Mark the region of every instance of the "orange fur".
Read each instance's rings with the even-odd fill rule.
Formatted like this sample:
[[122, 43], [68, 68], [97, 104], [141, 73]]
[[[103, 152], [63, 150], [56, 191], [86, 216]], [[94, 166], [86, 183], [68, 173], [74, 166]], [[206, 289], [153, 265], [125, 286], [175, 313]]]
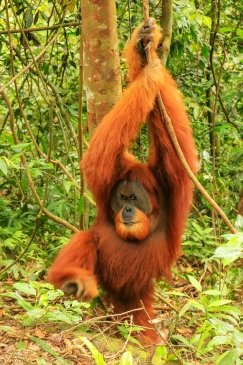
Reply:
[[[131, 39], [131, 40], [126, 46], [124, 52], [128, 65], [129, 65], [128, 74], [127, 76], [129, 81], [133, 81], [138, 75], [141, 71], [142, 66], [140, 57], [136, 50], [138, 36], [143, 24], [141, 24], [133, 33]], [[158, 60], [158, 56], [157, 55], [156, 50], [162, 37], [162, 30], [157, 26], [155, 26], [155, 29], [153, 33], [153, 38], [151, 41], [151, 45], [149, 48], [150, 59], [153, 60]]]
[[[98, 210], [97, 221], [89, 231], [77, 233], [60, 253], [50, 270], [49, 281], [60, 287], [65, 281], [78, 278], [82, 280], [88, 273], [81, 270], [88, 270], [91, 276], [96, 275], [99, 282], [110, 295], [117, 311], [140, 308], [142, 299], [150, 317], [154, 317], [152, 306], [153, 280], [163, 276], [169, 278], [172, 265], [180, 251], [181, 237], [192, 200], [193, 186], [182, 166], [168, 136], [155, 101], [156, 94], [160, 93], [168, 114], [172, 121], [174, 129], [183, 152], [191, 169], [196, 172], [197, 157], [191, 129], [182, 99], [175, 82], [159, 61], [155, 51], [161, 35], [160, 30], [156, 27], [150, 49], [151, 64], [142, 67], [139, 56], [136, 52], [138, 28], [126, 48], [129, 71], [129, 78], [132, 82], [116, 105], [104, 118], [96, 130], [82, 164], [87, 183], [96, 200]], [[153, 228], [149, 234], [140, 241], [126, 240], [124, 231], [119, 237], [119, 227], [117, 232], [112, 218], [110, 197], [112, 189], [119, 180], [128, 179], [139, 181], [149, 193], [153, 208], [151, 219]], [[141, 163], [125, 151], [136, 137], [141, 126], [146, 119], [149, 125], [151, 144], [148, 163]], [[147, 314], [143, 311], [134, 312], [134, 320], [136, 324], [148, 326], [147, 330], [141, 335], [144, 343], [157, 343], [158, 337], [148, 320]], [[97, 284], [92, 284], [95, 293]], [[142, 230], [146, 231], [145, 222]]]
[[97, 280], [94, 274], [96, 257], [97, 255], [96, 248], [93, 242], [93, 236], [88, 232], [78, 232], [73, 236], [68, 245], [65, 246], [59, 253], [53, 265], [49, 270], [47, 280], [53, 284], [57, 288], [62, 289], [64, 283], [68, 281], [79, 282], [83, 287], [84, 292], [88, 298], [92, 298], [98, 295], [97, 284]]
[[117, 233], [122, 239], [127, 240], [144, 240], [148, 235], [150, 231], [150, 224], [149, 220], [145, 214], [141, 211], [137, 209], [133, 218], [134, 222], [133, 224], [128, 226], [124, 224], [123, 220], [121, 216], [121, 212], [118, 213], [115, 218], [115, 225]]

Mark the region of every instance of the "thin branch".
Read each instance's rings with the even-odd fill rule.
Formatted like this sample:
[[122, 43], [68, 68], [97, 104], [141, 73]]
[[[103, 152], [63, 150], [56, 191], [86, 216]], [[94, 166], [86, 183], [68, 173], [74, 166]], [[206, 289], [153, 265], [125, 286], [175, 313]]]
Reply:
[[47, 50], [56, 39], [58, 38], [59, 34], [60, 33], [56, 33], [51, 39], [39, 54], [39, 55], [34, 58], [34, 61], [32, 61], [20, 71], [13, 77], [4, 85], [0, 88], [0, 94], [6, 89], [16, 80], [30, 69], [34, 64], [36, 62], [44, 55]]
[[[56, 98], [56, 103], [57, 111], [59, 107], [59, 109], [65, 120], [68, 128], [70, 131], [75, 145], [78, 151], [78, 140], [76, 134], [68, 116], [65, 110], [62, 106], [62, 101], [54, 85], [43, 75], [39, 69], [38, 64], [37, 64], [32, 52], [25, 34], [22, 34], [25, 40], [25, 42], [29, 50], [33, 60], [34, 65], [36, 69], [35, 71], [32, 67], [31, 65], [29, 69], [33, 72], [31, 73], [33, 73], [39, 76], [46, 91], [47, 95], [49, 95], [49, 91], [46, 85], [50, 87]], [[45, 95], [42, 94], [44, 99], [46, 99], [46, 101], [52, 108], [52, 102], [45, 98]], [[14, 11], [14, 9], [12, 9], [19, 25], [20, 27], [20, 24], [16, 15]], [[63, 134], [65, 140], [65, 133], [64, 135]], [[51, 100], [51, 97], [48, 98]], [[66, 146], [65, 142], [64, 140], [64, 143]]]
[[63, 103], [61, 98], [56, 88], [53, 84], [53, 83], [48, 80], [47, 78], [43, 77], [43, 78], [46, 83], [51, 89], [55, 96], [57, 102], [56, 104], [60, 110], [60, 111], [64, 118], [68, 128], [70, 130], [72, 137], [73, 140], [76, 147], [77, 151], [79, 151], [79, 144], [77, 136], [72, 124], [70, 121], [70, 119], [65, 110], [63, 107]]
[[129, 38], [131, 39], [132, 30], [131, 21], [131, 7], [130, 0], [127, 0], [128, 10], [128, 15], [129, 31]]
[[[78, 131], [79, 157], [79, 161], [81, 161], [83, 157], [83, 155], [84, 149], [83, 151], [84, 143], [84, 134], [82, 122], [83, 120], [83, 41], [81, 28], [81, 24], [80, 24], [79, 55], [79, 83], [78, 104]], [[84, 198], [84, 177], [80, 166], [80, 199]], [[80, 216], [80, 229], [82, 230], [85, 228], [84, 209]], [[80, 11], [81, 13], [81, 8]]]
[[[60, 161], [51, 160], [50, 155], [50, 150], [51, 146], [50, 146], [47, 157], [40, 149], [33, 135], [29, 124], [24, 112], [19, 96], [16, 80], [14, 80], [15, 88], [19, 106], [21, 113], [30, 136], [37, 150], [48, 162], [52, 162], [59, 165], [69, 178], [76, 184], [77, 184], [73, 177], [69, 173], [64, 166]], [[31, 51], [27, 40], [25, 34], [23, 35], [25, 38], [33, 60], [34, 64], [36, 68], [36, 72], [32, 68], [32, 72], [37, 73], [41, 80], [46, 90], [47, 94], [49, 94], [46, 84]], [[15, 73], [13, 59], [13, 50], [11, 37], [11, 33], [9, 31], [8, 35], [10, 47], [10, 57], [11, 61], [12, 75], [14, 76]], [[57, 221], [62, 224], [62, 220], [60, 221], [61, 218], [57, 217], [43, 208], [43, 212], [50, 218]], [[40, 200], [34, 186], [33, 181], [32, 182], [32, 191], [39, 205], [40, 204]], [[9, 17], [7, 5], [6, 2], [7, 24], [8, 30], [10, 30]], [[45, 190], [45, 195], [41, 203], [42, 207], [43, 207], [47, 191], [48, 183]], [[24, 155], [21, 156], [22, 162], [27, 168], [27, 163], [25, 159]], [[15, 142], [18, 144], [19, 143], [18, 139], [16, 134]], [[53, 110], [52, 99], [50, 103], [51, 110]], [[56, 91], [56, 97], [60, 97]], [[14, 128], [14, 118], [12, 122]], [[32, 175], [29, 174], [30, 180]], [[70, 225], [71, 228], [75, 226]], [[23, 161], [24, 158], [25, 164]], [[15, 11], [14, 14], [16, 16]], [[11, 125], [11, 119], [10, 122]], [[52, 129], [52, 123], [51, 126]], [[52, 136], [51, 139], [52, 140]]]
[[[50, 88], [54, 95], [56, 100], [55, 101], [55, 105], [56, 109], [55, 111], [59, 121], [62, 130], [63, 136], [64, 145], [67, 152], [68, 152], [68, 145], [66, 135], [63, 128], [62, 123], [65, 124], [66, 129], [70, 132], [75, 146], [78, 152], [78, 139], [75, 131], [70, 120], [70, 119], [62, 105], [63, 105], [63, 102], [55, 86], [43, 75], [42, 74], [43, 81], [46, 87], [46, 85]], [[38, 85], [38, 82], [36, 81], [39, 91], [43, 97], [46, 102], [51, 105], [49, 101], [52, 100], [52, 96], [50, 94], [48, 89], [47, 91], [47, 95], [50, 95], [50, 100], [48, 100], [47, 100], [46, 96]], [[33, 74], [37, 76], [38, 76], [38, 73], [31, 67], [30, 69]], [[73, 162], [71, 157], [70, 156], [70, 161], [73, 166]]]
[[[192, 171], [189, 166], [181, 149], [170, 118], [167, 113], [160, 94], [158, 94], [156, 98], [156, 103], [158, 106], [161, 116], [161, 118], [165, 125], [165, 127], [177, 154], [179, 159], [181, 162], [188, 176], [197, 188], [214, 209], [221, 217], [230, 230], [234, 234], [238, 232], [231, 223], [226, 215], [215, 201], [211, 197], [197, 179]], [[147, 0], [143, 0], [144, 14], [144, 22], [148, 17]], [[150, 60], [149, 53], [147, 51], [147, 61], [149, 64]]]
[[[213, 62], [214, 54], [214, 49], [220, 21], [220, 0], [211, 0], [212, 24], [210, 35], [210, 45], [211, 47], [209, 57], [210, 68], [213, 78], [214, 83], [216, 90], [216, 94], [212, 108], [211, 107], [212, 111], [209, 111], [210, 116], [209, 120], [210, 124], [210, 140], [212, 159], [212, 175], [214, 184], [216, 185], [216, 135], [215, 137], [216, 114], [217, 94], [218, 84], [216, 78], [214, 66]], [[209, 100], [210, 105], [211, 103], [210, 99], [211, 95], [211, 89], [209, 89], [208, 94]], [[213, 222], [215, 226], [215, 217], [213, 213]]]
[[[24, 32], [25, 33], [36, 32], [46, 30], [51, 30], [63, 28], [68, 27], [77, 27], [79, 26], [79, 22], [70, 22], [68, 23], [63, 23], [57, 24], [50, 26], [37, 27], [18, 29], [10, 29], [10, 32], [11, 34], [16, 33], [20, 33]], [[8, 34], [8, 33], [7, 29], [6, 31], [0, 31], [0, 35]]]
[[75, 186], [79, 191], [80, 189], [80, 187], [74, 178], [69, 172], [60, 160], [49, 159], [47, 155], [41, 150], [33, 134], [29, 123], [27, 119], [21, 104], [19, 104], [21, 114], [24, 120], [25, 125], [27, 129], [29, 135], [34, 145], [36, 150], [42, 158], [43, 158], [47, 161], [59, 167], [70, 180]]
[[[220, 1], [218, 1], [218, 14], [217, 23], [215, 26], [215, 20], [213, 17], [212, 22], [212, 29], [214, 29], [210, 36], [210, 47], [211, 45], [209, 64], [209, 68], [211, 71], [213, 77], [213, 81], [215, 86], [215, 88], [217, 88], [218, 82], [217, 82], [214, 68], [213, 55], [214, 51], [214, 47], [217, 31], [219, 26], [220, 6]], [[218, 100], [226, 119], [228, 123], [232, 125], [237, 131], [241, 136], [241, 132], [240, 129], [237, 125], [237, 124], [230, 120], [229, 114], [228, 113], [224, 105], [220, 92], [219, 88], [218, 86], [218, 91], [217, 96]], [[208, 99], [208, 107], [211, 108], [209, 99], [210, 97], [210, 87], [207, 94], [206, 92], [207, 101]], [[212, 8], [212, 12], [214, 16], [214, 7], [217, 3], [213, 3]], [[207, 80], [209, 81], [210, 79], [210, 75], [208, 74]], [[208, 117], [210, 125], [211, 124], [210, 117], [209, 118]], [[210, 111], [208, 111], [208, 116], [210, 115]], [[237, 27], [239, 26], [240, 22], [240, 20], [238, 25], [237, 23]], [[224, 59], [225, 57], [225, 49], [224, 51]]]
[[179, 312], [179, 310], [172, 304], [167, 300], [160, 294], [156, 292], [155, 295], [157, 298], [163, 302], [174, 311], [178, 314]]
[[197, 179], [190, 168], [185, 158], [178, 141], [170, 118], [167, 113], [161, 97], [159, 94], [156, 99], [161, 115], [162, 119], [164, 123], [169, 136], [174, 147], [177, 153], [178, 157], [182, 164], [187, 174], [197, 188], [204, 197], [221, 217], [224, 222], [228, 227], [233, 234], [237, 233], [237, 231], [231, 223], [226, 215], [216, 202], [211, 197]]
[[159, 331], [153, 322], [152, 319], [149, 314], [144, 305], [142, 300], [140, 301], [144, 311], [146, 314], [148, 318], [154, 329], [161, 338], [164, 343], [168, 346], [171, 351], [180, 361], [182, 365], [184, 364], [184, 362], [178, 353], [175, 352], [175, 351], [169, 342], [164, 334]]
[[[21, 28], [21, 30], [22, 34], [24, 38], [29, 50], [32, 57], [32, 62], [31, 62], [15, 75], [12, 76], [14, 77], [5, 84], [5, 85], [0, 88], [0, 93], [3, 91], [10, 85], [17, 80], [18, 77], [22, 75], [27, 71], [34, 65], [36, 66], [36, 70], [42, 80], [42, 76], [38, 68], [37, 61], [40, 59], [50, 46], [56, 39], [59, 35], [58, 31], [51, 39], [39, 54], [37, 57], [34, 57], [28, 43], [25, 33], [23, 33]], [[7, 27], [8, 25], [7, 33], [10, 40], [11, 35], [11, 31], [9, 21], [9, 16], [7, 15]], [[11, 1], [10, 3], [15, 17], [20, 27], [20, 23], [18, 18], [14, 10], [14, 6], [13, 8], [12, 3]], [[6, 15], [7, 13], [8, 15], [8, 3], [7, 5], [5, 1]], [[12, 52], [12, 48], [11, 49], [11, 54]], [[11, 43], [11, 48], [12, 46], [12, 44]], [[44, 86], [45, 88], [45, 83]]]
[[[25, 169], [26, 174], [29, 184], [31, 190], [35, 199], [35, 200], [45, 215], [50, 219], [51, 219], [57, 223], [62, 225], [74, 232], [78, 232], [79, 230], [74, 226], [68, 222], [64, 220], [50, 212], [45, 208], [43, 207], [43, 203], [40, 198], [38, 194], [31, 176], [30, 172], [28, 168], [27, 161], [25, 156], [23, 152], [20, 157], [23, 165]], [[10, 101], [4, 91], [0, 92], [9, 110], [9, 114], [10, 126], [12, 132], [13, 138], [15, 145], [16, 145], [20, 144], [19, 140], [15, 131], [14, 120], [14, 114]]]
[[[59, 106], [60, 110], [65, 118], [66, 123], [68, 127], [71, 132], [76, 148], [78, 149], [78, 142], [76, 134], [70, 121], [63, 107], [62, 106], [62, 101], [56, 89], [52, 84], [52, 83], [45, 80], [44, 81], [44, 77], [39, 69], [38, 65], [35, 59], [30, 46], [27, 38], [24, 32], [22, 32], [23, 39], [24, 39], [29, 51], [35, 66], [36, 70], [36, 72], [40, 78], [45, 89], [47, 93], [48, 94], [49, 94], [48, 87], [47, 89], [46, 83], [51, 87], [57, 99], [57, 105]], [[21, 24], [13, 6], [12, 1], [10, 1], [13, 13], [19, 26], [21, 28]], [[52, 108], [52, 104], [50, 101], [51, 106]], [[63, 21], [64, 23], [64, 19], [63, 17]]]
[[41, 214], [41, 210], [36, 217], [35, 225], [34, 229], [27, 245], [22, 253], [10, 264], [2, 270], [1, 269], [0, 276], [1, 278], [2, 274], [6, 272], [7, 271], [19, 261], [25, 255], [32, 243], [34, 239], [36, 234], [39, 227], [39, 221]]
[[219, 91], [218, 98], [219, 102], [226, 119], [228, 123], [232, 125], [235, 128], [239, 134], [240, 136], [241, 134], [241, 132], [239, 127], [234, 122], [230, 120], [228, 113], [224, 105], [220, 92]]

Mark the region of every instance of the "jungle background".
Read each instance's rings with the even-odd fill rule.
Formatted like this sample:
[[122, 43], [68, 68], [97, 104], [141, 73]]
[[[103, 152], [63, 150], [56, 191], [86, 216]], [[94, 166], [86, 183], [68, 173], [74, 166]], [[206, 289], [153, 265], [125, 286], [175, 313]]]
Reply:
[[[107, 1], [25, 0], [1, 0], [0, 5], [0, 264], [0, 359], [3, 364], [102, 364], [214, 364], [221, 365], [242, 364], [243, 349], [240, 317], [242, 297], [242, 243], [243, 211], [242, 76], [242, 60], [240, 53], [243, 42], [241, 1], [199, 0], [150, 1], [150, 13], [165, 29], [167, 49], [162, 56], [184, 95], [193, 128], [200, 159], [199, 181], [222, 208], [239, 233], [233, 234], [200, 193], [196, 191], [192, 210], [183, 239], [183, 252], [174, 269], [172, 284], [161, 280], [156, 287], [156, 307], [158, 315], [154, 324], [157, 328], [166, 327], [170, 334], [163, 345], [145, 350], [134, 338], [132, 322], [121, 323], [101, 299], [88, 303], [64, 297], [62, 291], [56, 290], [45, 281], [46, 272], [60, 248], [76, 230], [88, 227], [95, 219], [95, 206], [91, 195], [86, 189], [79, 166], [79, 161], [88, 145], [91, 133], [102, 117], [113, 105], [126, 85], [126, 68], [122, 51], [133, 30], [143, 19], [142, 1], [132, 0]], [[148, 144], [146, 130], [142, 129], [134, 148], [138, 157], [143, 160], [146, 156]]]

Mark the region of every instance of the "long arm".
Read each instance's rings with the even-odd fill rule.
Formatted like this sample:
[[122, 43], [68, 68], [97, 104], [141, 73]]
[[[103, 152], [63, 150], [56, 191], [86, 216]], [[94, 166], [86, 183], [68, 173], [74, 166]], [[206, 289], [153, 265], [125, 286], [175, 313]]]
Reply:
[[[162, 119], [157, 105], [152, 112], [149, 119], [151, 142], [150, 157], [148, 162], [151, 169], [160, 181], [166, 191], [168, 212], [167, 231], [170, 247], [174, 255], [178, 254], [182, 235], [186, 220], [191, 206], [193, 194], [193, 185], [176, 153]], [[163, 69], [163, 76], [164, 82], [159, 91], [167, 113], [171, 120], [178, 141], [184, 155], [192, 171], [196, 174], [197, 168], [197, 154], [191, 127], [181, 95], [177, 88], [176, 83], [169, 74], [166, 69]]]
[[91, 298], [97, 296], [97, 282], [94, 274], [97, 257], [97, 252], [90, 231], [85, 232], [79, 232], [74, 235], [69, 242], [59, 253], [53, 264], [49, 270], [47, 280], [57, 288], [62, 289], [67, 294], [75, 294], [77, 297], [82, 296]]
[[[174, 257], [179, 253], [182, 235], [187, 217], [190, 210], [193, 196], [193, 185], [184, 168], [177, 154], [165, 128], [164, 122], [162, 122], [159, 110], [156, 108], [153, 112], [150, 117], [151, 152], [149, 160], [149, 167], [157, 177], [163, 187], [167, 201], [167, 235], [169, 243], [169, 247]], [[172, 110], [168, 104], [165, 96], [163, 100], [166, 110], [171, 119], [178, 141], [185, 157], [191, 169], [195, 173], [197, 169], [197, 158], [196, 151], [191, 129], [182, 103], [176, 101], [175, 97]]]
[[[175, 80], [171, 77], [168, 71], [162, 65], [159, 59], [156, 51], [162, 35], [161, 29], [156, 24], [154, 20], [150, 19], [147, 25], [147, 35], [149, 42], [149, 59], [154, 63], [160, 63], [154, 72], [160, 69], [161, 82], [157, 91], [161, 96], [167, 112], [171, 120], [177, 137], [181, 147], [189, 165], [194, 172], [196, 171], [197, 157], [195, 146], [192, 134], [192, 130], [190, 124], [183, 101], [183, 98], [177, 87]], [[167, 164], [168, 174], [168, 178], [170, 178], [172, 184], [174, 179], [177, 175], [178, 167], [182, 167], [178, 157], [173, 164], [173, 160], [177, 155], [166, 131], [157, 106], [155, 106], [150, 116], [150, 125], [151, 145], [149, 162], [150, 166], [158, 171], [158, 175], [163, 175], [164, 170], [164, 166], [162, 162], [168, 154], [169, 160], [169, 164]], [[146, 56], [142, 57], [138, 50], [138, 41], [141, 37], [140, 35], [143, 25], [137, 28], [133, 33], [131, 40], [125, 48], [125, 55], [129, 66], [128, 77], [130, 81], [135, 80], [140, 74], [146, 62]]]
[[[149, 116], [149, 123], [151, 142], [148, 164], [155, 175], [166, 193], [168, 212], [167, 232], [173, 256], [178, 252], [180, 246], [180, 242], [186, 219], [191, 205], [193, 190], [193, 186], [177, 155], [167, 132], [158, 107], [155, 102], [155, 106]], [[163, 83], [160, 84], [158, 92], [160, 94], [166, 110], [170, 118], [178, 140], [184, 155], [192, 171], [196, 173], [197, 167], [197, 156], [191, 128], [182, 97], [177, 88], [176, 83], [164, 67], [160, 64], [160, 72], [162, 75]], [[137, 51], [137, 41], [141, 27], [134, 32], [131, 42], [126, 47], [126, 56], [130, 64], [129, 76], [130, 80], [135, 80], [140, 73], [143, 66], [143, 62]], [[150, 42], [149, 55], [149, 59], [153, 62], [158, 62], [158, 57], [156, 53], [157, 46], [161, 37], [161, 33], [159, 27], [152, 21], [150, 24], [149, 38]]]
[[[82, 162], [82, 165], [88, 186], [95, 196], [95, 198], [101, 201], [108, 198], [113, 184], [119, 176], [119, 172], [121, 155], [126, 148], [130, 145], [137, 135], [141, 125], [144, 121], [148, 113], [153, 109], [155, 97], [163, 83], [163, 77], [162, 68], [157, 60], [151, 64], [139, 69], [138, 73], [132, 68], [136, 67], [133, 58], [128, 51], [127, 58], [130, 63], [130, 73], [134, 76], [129, 79], [135, 79], [112, 110], [106, 115], [97, 128]], [[138, 54], [134, 46], [133, 54], [137, 60]], [[131, 44], [136, 43], [136, 36], [132, 37]]]

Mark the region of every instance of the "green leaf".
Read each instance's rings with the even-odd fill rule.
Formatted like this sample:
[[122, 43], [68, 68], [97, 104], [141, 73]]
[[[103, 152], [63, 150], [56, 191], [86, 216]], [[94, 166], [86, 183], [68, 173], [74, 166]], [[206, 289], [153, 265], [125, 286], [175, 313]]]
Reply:
[[202, 238], [204, 236], [204, 232], [203, 228], [196, 223], [197, 222], [192, 222], [192, 224], [193, 226], [200, 235]]
[[55, 291], [57, 290], [51, 290], [41, 295], [39, 301], [39, 305], [43, 306], [47, 306], [49, 303], [50, 302], [55, 300], [65, 295], [64, 294], [61, 290]]
[[37, 11], [34, 17], [34, 24], [36, 24], [38, 20], [40, 12], [38, 11]]
[[203, 291], [202, 294], [210, 295], [214, 296], [218, 296], [222, 294], [221, 293], [219, 290], [213, 289], [208, 289], [210, 290]]
[[216, 360], [216, 364], [219, 365], [234, 365], [236, 360], [238, 356], [238, 352], [235, 348], [234, 350], [228, 351], [227, 351], [223, 354]]
[[195, 104], [193, 110], [193, 115], [195, 120], [197, 120], [199, 117], [200, 112], [200, 108], [198, 104]]
[[31, 26], [33, 22], [33, 15], [31, 7], [28, 7], [25, 12], [24, 17], [24, 18], [26, 25], [27, 28], [31, 27]]
[[206, 345], [210, 348], [211, 347], [213, 347], [211, 348], [216, 347], [220, 345], [226, 344], [230, 344], [231, 340], [231, 337], [222, 335], [223, 336], [216, 336]]
[[229, 331], [233, 331], [234, 330], [234, 326], [231, 324], [229, 324], [229, 323], [217, 318], [211, 318], [210, 317], [209, 322], [213, 327], [217, 329], [217, 333], [221, 333], [224, 334]]
[[131, 352], [130, 351], [126, 351], [126, 352], [122, 354], [119, 364], [120, 365], [133, 365], [133, 357]]
[[45, 315], [46, 311], [43, 309], [39, 308], [35, 308], [33, 309], [32, 309], [28, 311], [28, 315], [30, 318], [39, 319], [43, 317]]
[[220, 299], [221, 300], [216, 300], [208, 305], [208, 307], [216, 307], [220, 306], [219, 307], [227, 304], [232, 303], [232, 300], [228, 300]]
[[240, 248], [240, 244], [238, 245], [233, 246], [232, 244], [228, 244], [230, 245], [218, 247], [215, 251], [214, 256], [212, 257], [223, 259], [223, 264], [226, 265], [227, 265], [238, 259], [243, 257], [243, 250], [241, 246]]
[[173, 336], [172, 337], [172, 338], [182, 343], [190, 348], [192, 347], [188, 340], [184, 337], [181, 335], [175, 335]]
[[243, 229], [243, 216], [239, 214], [238, 214], [236, 219], [235, 224], [236, 229]]
[[16, 348], [20, 350], [25, 350], [26, 348], [27, 347], [25, 342], [23, 341], [18, 341], [16, 345]]
[[195, 300], [190, 300], [191, 307], [193, 307], [203, 312], [204, 314], [205, 312], [205, 307], [199, 302]]
[[27, 295], [34, 296], [36, 296], [36, 289], [29, 285], [31, 284], [23, 283], [19, 283], [21, 282], [13, 284], [13, 287], [19, 291]]
[[20, 144], [12, 146], [11, 147], [11, 148], [14, 152], [19, 153], [30, 149], [31, 145], [31, 143], [20, 143]]
[[206, 341], [210, 336], [211, 326], [206, 326], [202, 332], [199, 339], [197, 346], [197, 355], [199, 355], [201, 351], [202, 348], [205, 347]]
[[46, 342], [39, 338], [32, 336], [30, 336], [30, 339], [38, 346], [43, 350], [47, 352], [53, 356], [58, 362], [58, 364], [63, 365], [67, 365], [71, 364], [70, 361], [68, 361], [59, 356], [59, 354]]
[[241, 247], [238, 247], [226, 246], [224, 247], [220, 247], [216, 249], [215, 254], [214, 256], [218, 258], [236, 258], [236, 259], [241, 257], [243, 253], [243, 251]]
[[49, 365], [45, 360], [44, 358], [40, 358], [40, 356], [37, 360], [37, 365]]
[[71, 182], [67, 180], [66, 179], [63, 183], [65, 191], [68, 193], [70, 192], [70, 189], [72, 185], [72, 182]]
[[179, 318], [181, 318], [186, 312], [189, 308], [190, 308], [191, 304], [189, 300], [182, 308], [179, 313]]
[[212, 22], [211, 18], [207, 16], [203, 16], [202, 18], [203, 22], [204, 25], [210, 29], [211, 29], [211, 26]]
[[166, 360], [168, 356], [168, 354], [167, 349], [165, 345], [160, 345], [162, 346], [157, 346], [155, 351], [155, 355], [156, 355], [161, 359]]
[[188, 278], [192, 285], [200, 292], [202, 291], [202, 289], [201, 285], [196, 278], [190, 275], [188, 275]]
[[56, 310], [49, 312], [46, 316], [46, 318], [52, 321], [68, 323], [69, 324], [76, 323], [80, 321], [81, 319], [80, 315], [73, 315], [66, 313], [65, 315], [65, 313], [58, 310]]
[[[235, 306], [225, 305], [221, 305], [223, 306], [209, 307], [208, 306], [208, 311], [211, 313], [216, 312], [223, 313], [227, 313], [229, 316], [229, 314], [238, 320], [241, 313], [241, 310]], [[223, 319], [223, 316], [222, 317]]]
[[78, 203], [78, 212], [80, 215], [83, 214], [84, 210], [84, 196], [81, 196]]
[[17, 297], [16, 297], [18, 304], [24, 309], [28, 312], [33, 309], [30, 303], [29, 303], [20, 296], [19, 296]]
[[60, 299], [59, 298], [64, 296], [64, 295], [63, 291], [59, 289], [60, 290], [56, 290], [56, 289], [54, 290], [49, 290], [47, 293], [49, 302], [50, 301], [55, 301], [56, 299]]
[[96, 365], [106, 365], [106, 362], [104, 361], [103, 354], [99, 352], [97, 348], [85, 337], [81, 337], [82, 342], [83, 341], [90, 351], [95, 361]]
[[4, 158], [0, 157], [0, 169], [3, 173], [6, 177], [8, 173], [8, 166]]

